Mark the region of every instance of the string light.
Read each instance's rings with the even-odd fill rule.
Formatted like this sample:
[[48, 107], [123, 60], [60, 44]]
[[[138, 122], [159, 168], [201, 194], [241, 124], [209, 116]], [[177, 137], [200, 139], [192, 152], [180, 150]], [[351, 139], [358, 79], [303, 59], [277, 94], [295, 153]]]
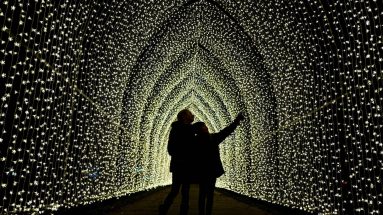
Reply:
[[0, 213], [39, 212], [95, 202], [169, 184], [171, 180], [166, 146], [169, 132], [179, 110], [189, 108], [199, 120], [205, 121], [212, 132], [216, 132], [229, 123], [238, 112], [244, 112], [247, 120], [221, 146], [221, 155], [227, 173], [218, 180], [218, 186], [258, 199], [310, 212], [329, 214], [379, 214], [382, 206], [382, 172], [383, 168], [382, 117], [382, 17], [378, 1], [353, 0], [348, 2], [320, 0], [222, 1], [215, 0], [181, 1], [170, 0], [129, 2], [117, 0], [102, 2], [64, 0], [56, 1], [44, 0], [28, 1], [15, 0], [0, 2], [1, 43], [0, 48], [0, 131]]

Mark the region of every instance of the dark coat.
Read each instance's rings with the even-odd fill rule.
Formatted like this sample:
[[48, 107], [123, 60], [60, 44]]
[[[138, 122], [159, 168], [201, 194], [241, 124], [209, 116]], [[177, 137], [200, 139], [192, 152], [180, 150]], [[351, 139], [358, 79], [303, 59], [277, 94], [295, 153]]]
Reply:
[[170, 172], [175, 173], [182, 174], [188, 171], [188, 167], [190, 166], [190, 162], [191, 156], [194, 156], [194, 154], [189, 152], [193, 147], [194, 140], [193, 142], [194, 135], [193, 128], [191, 124], [184, 124], [178, 121], [172, 123], [172, 127], [169, 135], [168, 148], [168, 152], [171, 157], [170, 168]]
[[195, 137], [197, 142], [200, 153], [199, 154], [199, 163], [198, 165], [200, 169], [199, 172], [201, 181], [206, 178], [218, 178], [224, 174], [224, 170], [220, 156], [219, 148], [219, 144], [235, 130], [238, 125], [238, 122], [234, 122], [219, 132], [215, 133], [202, 135], [198, 135]]

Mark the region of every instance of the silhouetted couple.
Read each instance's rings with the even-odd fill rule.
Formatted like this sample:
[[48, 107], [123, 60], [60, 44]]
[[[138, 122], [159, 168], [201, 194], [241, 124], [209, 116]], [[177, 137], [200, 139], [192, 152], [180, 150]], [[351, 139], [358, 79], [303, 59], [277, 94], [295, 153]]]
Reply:
[[171, 156], [170, 169], [172, 173], [172, 183], [171, 190], [164, 202], [159, 209], [161, 215], [165, 215], [169, 209], [180, 189], [182, 197], [180, 211], [180, 215], [187, 215], [189, 206], [189, 192], [190, 184], [195, 183], [199, 184], [199, 193], [198, 206], [200, 215], [210, 215], [212, 211], [215, 184], [217, 178], [224, 174], [224, 171], [220, 157], [219, 148], [219, 144], [236, 129], [239, 124], [244, 118], [242, 114], [238, 114], [235, 120], [229, 125], [218, 133], [210, 133], [204, 122], [197, 122], [193, 125], [194, 116], [189, 110], [185, 109], [178, 113], [176, 122], [173, 122], [169, 137], [168, 146], [168, 152]]

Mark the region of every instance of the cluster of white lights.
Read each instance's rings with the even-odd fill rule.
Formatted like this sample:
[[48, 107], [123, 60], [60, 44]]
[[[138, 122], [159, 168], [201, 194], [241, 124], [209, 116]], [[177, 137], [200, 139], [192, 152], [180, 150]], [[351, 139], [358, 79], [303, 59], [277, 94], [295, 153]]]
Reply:
[[169, 184], [171, 179], [166, 145], [170, 127], [180, 109], [187, 107], [214, 132], [228, 124], [238, 112], [245, 112], [246, 119], [236, 132], [221, 145], [221, 153], [226, 172], [218, 181], [218, 186], [255, 198], [311, 212], [330, 214], [378, 214], [383, 205], [382, 177], [383, 167], [383, 117], [382, 113], [383, 83], [382, 79], [383, 15], [378, 0], [354, 0], [346, 2], [339, 0], [260, 0], [229, 1], [217, 0], [108, 1], [50, 0], [5, 0], [0, 3], [0, 114], [0, 214], [24, 212], [38, 212], [89, 203]]

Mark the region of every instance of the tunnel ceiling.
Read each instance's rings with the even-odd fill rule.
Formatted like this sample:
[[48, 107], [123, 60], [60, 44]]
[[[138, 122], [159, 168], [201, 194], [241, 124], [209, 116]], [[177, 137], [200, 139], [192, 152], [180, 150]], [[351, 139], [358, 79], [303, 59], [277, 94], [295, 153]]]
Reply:
[[227, 1], [215, 0], [163, 1], [83, 0], [40, 0], [32, 1], [11, 0], [0, 2], [1, 43], [0, 48], [0, 106], [0, 213], [38, 212], [89, 203], [169, 184], [171, 176], [168, 170], [169, 158], [166, 147], [170, 126], [181, 109], [188, 108], [215, 133], [231, 122], [238, 112], [243, 112], [247, 120], [219, 147], [226, 172], [218, 181], [218, 186], [254, 198], [310, 212], [329, 214], [377, 214], [383, 202], [382, 179], [383, 162], [382, 123], [382, 20], [383, 13], [379, 1], [279, 0], [259, 0]]

